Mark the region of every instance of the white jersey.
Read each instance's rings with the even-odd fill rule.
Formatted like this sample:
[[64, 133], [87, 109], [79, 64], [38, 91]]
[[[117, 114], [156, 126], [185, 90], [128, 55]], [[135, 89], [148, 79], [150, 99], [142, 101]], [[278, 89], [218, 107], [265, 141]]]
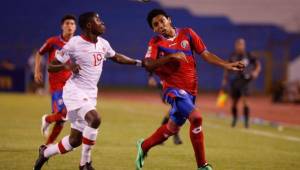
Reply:
[[63, 63], [67, 62], [70, 59], [74, 63], [78, 64], [81, 68], [78, 74], [73, 74], [66, 83], [63, 90], [63, 98], [65, 103], [68, 110], [72, 110], [80, 107], [80, 100], [77, 99], [79, 94], [85, 96], [85, 98], [96, 99], [98, 90], [97, 85], [102, 73], [103, 63], [107, 58], [113, 57], [116, 53], [111, 47], [108, 41], [100, 37], [98, 37], [97, 43], [90, 42], [89, 40], [82, 36], [73, 36], [63, 48], [60, 53], [61, 54], [56, 55], [57, 60]]

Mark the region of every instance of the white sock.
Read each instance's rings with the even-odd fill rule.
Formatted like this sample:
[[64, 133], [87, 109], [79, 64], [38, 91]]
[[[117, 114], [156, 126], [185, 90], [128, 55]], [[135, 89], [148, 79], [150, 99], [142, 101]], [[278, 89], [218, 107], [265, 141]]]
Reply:
[[72, 150], [74, 148], [70, 145], [69, 140], [69, 136], [65, 136], [59, 143], [52, 145], [51, 145], [46, 148], [44, 152], [44, 156], [48, 158], [55, 155], [61, 153], [59, 154], [63, 154], [67, 152]]
[[82, 147], [82, 151], [80, 163], [81, 166], [85, 165], [87, 162], [91, 162], [91, 151], [92, 147], [95, 143], [97, 137], [98, 131], [99, 130], [86, 126], [83, 132]]
[[88, 145], [84, 144], [82, 146], [82, 150], [80, 164], [82, 166], [86, 164], [87, 162], [91, 162], [91, 153], [92, 145]]
[[47, 157], [48, 158], [59, 153], [60, 153], [58, 147], [58, 145], [56, 144], [50, 144], [52, 145], [48, 145], [46, 149], [44, 151], [44, 157]]

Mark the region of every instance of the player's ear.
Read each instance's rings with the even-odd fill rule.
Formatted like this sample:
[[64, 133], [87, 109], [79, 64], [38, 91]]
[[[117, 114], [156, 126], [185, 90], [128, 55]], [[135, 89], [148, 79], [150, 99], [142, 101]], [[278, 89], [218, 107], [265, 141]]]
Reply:
[[61, 29], [63, 32], [63, 24], [61, 24]]
[[169, 23], [172, 24], [172, 21], [170, 17], [167, 17]]
[[92, 25], [89, 21], [86, 25], [87, 30], [88, 29], [91, 29]]

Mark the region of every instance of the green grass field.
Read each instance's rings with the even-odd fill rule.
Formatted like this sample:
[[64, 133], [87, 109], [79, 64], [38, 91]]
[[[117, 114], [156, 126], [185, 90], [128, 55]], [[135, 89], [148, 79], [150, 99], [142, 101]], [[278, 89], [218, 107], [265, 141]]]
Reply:
[[[207, 159], [213, 165], [215, 170], [293, 170], [300, 169], [300, 128], [286, 128], [280, 132], [275, 128], [265, 125], [258, 125], [254, 126], [249, 130], [244, 130], [241, 126], [235, 129], [229, 128], [229, 118], [221, 119], [205, 112], [204, 117], [204, 124]], [[94, 167], [98, 170], [135, 170], [134, 163], [136, 152], [135, 144], [137, 139], [146, 137], [150, 134], [159, 126], [163, 114], [168, 108], [162, 104], [139, 101], [132, 101], [126, 97], [124, 100], [118, 100], [102, 97], [98, 103], [97, 108], [102, 117], [102, 123], [96, 145], [93, 151], [93, 161]], [[40, 119], [43, 114], [49, 112], [50, 108], [49, 103], [51, 99], [47, 96], [39, 96], [15, 94], [0, 94], [0, 140], [0, 170], [25, 170], [32, 169], [33, 164], [37, 156], [37, 149], [44, 141], [40, 133]], [[175, 146], [170, 139], [162, 146], [158, 146], [151, 150], [146, 160], [144, 170], [195, 170], [196, 166], [193, 153], [188, 134], [188, 130], [189, 124], [188, 123], [181, 129], [181, 135], [183, 139], [183, 145]], [[78, 165], [80, 156], [80, 147], [74, 151], [63, 156], [59, 155], [50, 159], [44, 170], [71, 170], [78, 169]], [[60, 138], [69, 132], [69, 124], [66, 124], [64, 131]]]

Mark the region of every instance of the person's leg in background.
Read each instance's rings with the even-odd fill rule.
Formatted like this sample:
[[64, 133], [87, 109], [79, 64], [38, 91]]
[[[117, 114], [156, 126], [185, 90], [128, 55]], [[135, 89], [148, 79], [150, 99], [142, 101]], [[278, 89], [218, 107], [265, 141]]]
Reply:
[[[173, 135], [173, 141], [175, 145], [179, 145], [183, 143], [179, 135], [179, 132]], [[170, 110], [164, 117], [162, 121], [162, 125], [164, 125], [168, 123], [169, 121], [169, 114]]]
[[231, 108], [232, 120], [231, 127], [235, 127], [237, 123], [238, 119], [238, 104], [239, 98], [235, 97], [231, 97], [232, 103]]
[[[43, 135], [47, 137], [46, 145], [48, 145], [54, 142], [62, 130], [64, 124], [67, 111], [62, 98], [62, 91], [56, 91], [52, 93], [52, 114], [47, 114], [42, 117], [42, 123], [41, 130]], [[49, 135], [49, 127], [51, 123], [55, 123], [52, 130]]]

